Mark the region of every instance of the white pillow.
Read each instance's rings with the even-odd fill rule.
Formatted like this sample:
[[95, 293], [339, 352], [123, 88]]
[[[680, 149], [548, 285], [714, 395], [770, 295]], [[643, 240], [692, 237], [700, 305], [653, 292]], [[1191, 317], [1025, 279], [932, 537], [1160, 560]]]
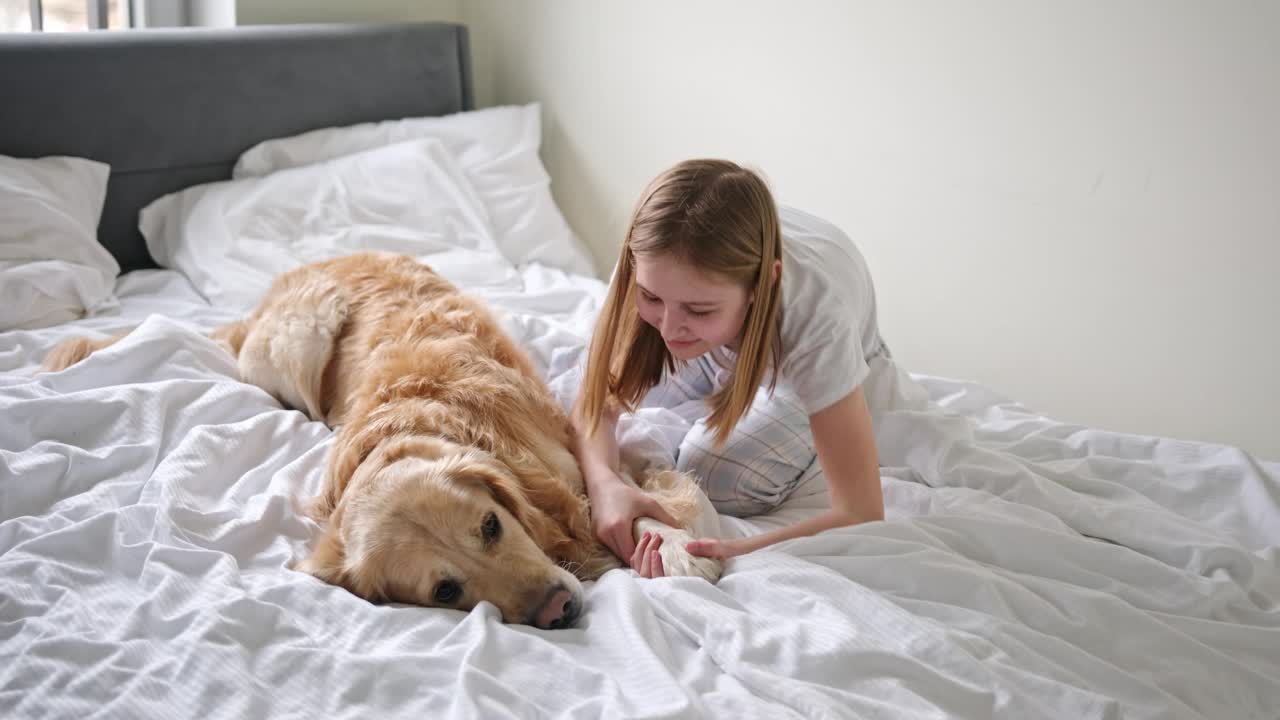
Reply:
[[505, 106], [438, 117], [422, 117], [321, 129], [290, 137], [263, 141], [242, 154], [233, 171], [233, 177], [261, 176], [280, 169], [296, 167], [410, 139], [433, 138], [440, 140], [457, 159], [488, 211], [501, 251], [511, 262], [520, 265], [536, 261], [579, 274], [594, 275], [592, 261], [556, 206], [550, 188], [550, 179], [539, 157], [541, 132], [539, 103], [520, 106]]
[[439, 140], [415, 140], [260, 176], [199, 185], [159, 198], [141, 211], [139, 227], [157, 264], [181, 271], [212, 304], [244, 311], [254, 306], [276, 275], [302, 264], [365, 250], [383, 250], [417, 256], [455, 249], [476, 251], [501, 262], [484, 207], [450, 153]]
[[115, 305], [114, 282], [121, 269], [112, 255], [97, 242], [97, 227], [104, 203], [110, 168], [106, 164], [81, 158], [53, 156], [27, 160], [0, 155], [0, 330], [43, 327], [65, 322]]

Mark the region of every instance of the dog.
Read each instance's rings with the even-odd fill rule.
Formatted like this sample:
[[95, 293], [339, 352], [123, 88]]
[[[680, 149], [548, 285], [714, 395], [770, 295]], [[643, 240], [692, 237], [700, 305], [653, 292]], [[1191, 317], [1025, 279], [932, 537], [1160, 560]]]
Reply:
[[[480, 301], [465, 294], [426, 265], [408, 257], [382, 253], [363, 253], [305, 265], [280, 275], [250, 316], [217, 329], [210, 336], [236, 356], [241, 380], [259, 386], [285, 404], [335, 428], [336, 439], [328, 457], [322, 495], [313, 500], [310, 513], [324, 528], [313, 550], [294, 567], [366, 599], [469, 610], [484, 600], [499, 609], [503, 620], [549, 629], [571, 627], [584, 609], [582, 584], [622, 564], [593, 534], [583, 476], [571, 449], [571, 424], [523, 352]], [[698, 516], [698, 489], [690, 476], [670, 470], [636, 472], [623, 473], [688, 528]], [[648, 530], [664, 537], [660, 549], [666, 574], [719, 579], [721, 562], [691, 555], [683, 547], [693, 537], [688, 531], [642, 517], [632, 528], [637, 540]], [[57, 372], [120, 339], [122, 335], [107, 340], [71, 339], [52, 350], [43, 369]]]

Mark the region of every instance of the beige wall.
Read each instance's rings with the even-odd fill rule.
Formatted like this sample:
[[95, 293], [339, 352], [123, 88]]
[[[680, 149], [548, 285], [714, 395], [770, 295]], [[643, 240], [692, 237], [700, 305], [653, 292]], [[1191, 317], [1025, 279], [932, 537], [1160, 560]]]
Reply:
[[826, 216], [848, 231], [869, 258], [881, 301], [882, 326], [897, 355], [915, 371], [975, 379], [1055, 417], [1110, 429], [1232, 443], [1280, 460], [1280, 287], [1280, 81], [1280, 4], [1189, 0], [938, 2], [655, 0], [648, 2], [465, 0], [455, 3], [240, 2], [241, 21], [264, 17], [245, 6], [294, 6], [310, 20], [350, 14], [462, 20], [471, 26], [480, 105], [540, 100], [545, 106], [544, 154], [560, 205], [605, 272], [611, 267], [631, 204], [647, 179], [673, 161], [695, 155], [723, 155], [764, 169], [782, 201]]
[[284, 23], [363, 22], [390, 22], [428, 20], [459, 21], [461, 6], [464, 0], [235, 0], [237, 23], [242, 25]]
[[1188, 0], [934, 3], [703, 0], [608, 3], [591, 0], [468, 0], [462, 8], [476, 38], [478, 96], [484, 104], [543, 100], [548, 118], [546, 156], [559, 202], [604, 268], [612, 264], [631, 204], [647, 179], [678, 158], [721, 154], [765, 169], [782, 201], [825, 215], [847, 230], [868, 256], [882, 303], [882, 326], [897, 354], [914, 370], [979, 380], [1048, 414], [1097, 427], [1239, 444], [1266, 457], [1280, 459], [1280, 87], [1280, 4]]

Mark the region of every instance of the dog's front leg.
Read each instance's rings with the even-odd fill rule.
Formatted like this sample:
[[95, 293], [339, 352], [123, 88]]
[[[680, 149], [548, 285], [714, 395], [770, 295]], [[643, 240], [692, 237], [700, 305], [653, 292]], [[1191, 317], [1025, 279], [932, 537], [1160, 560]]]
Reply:
[[[624, 456], [622, 480], [640, 489], [656, 501], [684, 527], [678, 528], [648, 517], [638, 517], [633, 524], [633, 537], [638, 544], [646, 532], [655, 533], [663, 538], [659, 550], [665, 575], [699, 577], [713, 583], [720, 578], [723, 568], [721, 560], [692, 555], [685, 548], [689, 542], [700, 537], [719, 537], [718, 513], [690, 475], [668, 469], [645, 468], [638, 462]], [[641, 483], [636, 482], [636, 476], [643, 478]]]
[[723, 570], [721, 560], [693, 555], [685, 549], [686, 544], [697, 538], [686, 530], [675, 528], [652, 518], [641, 517], [636, 519], [633, 530], [637, 544], [647, 531], [661, 536], [662, 542], [658, 551], [661, 557], [665, 575], [699, 577], [713, 583], [719, 579]]

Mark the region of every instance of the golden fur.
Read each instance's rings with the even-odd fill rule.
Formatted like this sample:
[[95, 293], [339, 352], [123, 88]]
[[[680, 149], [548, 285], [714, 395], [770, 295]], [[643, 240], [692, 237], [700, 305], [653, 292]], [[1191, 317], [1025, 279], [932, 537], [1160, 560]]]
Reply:
[[[215, 330], [212, 336], [236, 355], [242, 379], [266, 389], [284, 402], [337, 429], [321, 494], [312, 511], [325, 528], [315, 548], [297, 567], [365, 598], [468, 609], [485, 600], [497, 606], [505, 620], [558, 628], [571, 624], [581, 608], [581, 581], [621, 565], [593, 535], [581, 471], [570, 451], [570, 423], [524, 355], [479, 301], [462, 293], [428, 267], [407, 257], [367, 253], [307, 265], [279, 276], [250, 317]], [[651, 472], [642, 488], [687, 526], [697, 517], [697, 491], [691, 480], [678, 472]], [[682, 548], [690, 535], [646, 519], [634, 531], [657, 530], [668, 539], [661, 548], [667, 573], [719, 577], [719, 562], [690, 556]], [[45, 368], [59, 371], [118, 338], [102, 341], [68, 340], [46, 357]]]

